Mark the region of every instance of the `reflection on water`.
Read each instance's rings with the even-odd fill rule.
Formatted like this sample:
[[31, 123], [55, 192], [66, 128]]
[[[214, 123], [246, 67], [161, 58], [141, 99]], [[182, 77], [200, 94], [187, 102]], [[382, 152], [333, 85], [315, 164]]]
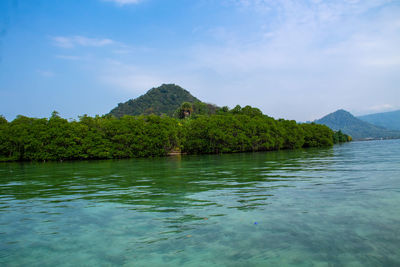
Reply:
[[11, 266], [32, 265], [187, 265], [205, 266], [216, 265], [299, 265], [354, 266], [399, 265], [400, 229], [399, 205], [400, 201], [400, 141], [355, 142], [327, 149], [316, 149], [262, 153], [174, 157], [166, 158], [54, 163], [0, 164], [0, 263]]

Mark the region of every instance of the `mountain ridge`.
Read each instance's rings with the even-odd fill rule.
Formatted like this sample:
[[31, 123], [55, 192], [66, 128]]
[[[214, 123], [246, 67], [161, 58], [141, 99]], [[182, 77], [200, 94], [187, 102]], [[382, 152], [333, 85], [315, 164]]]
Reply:
[[314, 122], [319, 124], [323, 124], [327, 126], [336, 131], [340, 130], [344, 133], [352, 136], [353, 140], [378, 139], [384, 138], [385, 139], [396, 138], [400, 138], [400, 131], [392, 131], [382, 127], [377, 126], [361, 120], [357, 118], [347, 111], [342, 109], [336, 111], [327, 115], [322, 118], [315, 121]]
[[400, 131], [400, 110], [394, 110], [396, 111], [383, 112], [370, 114], [359, 116], [357, 116], [357, 118], [372, 124], [375, 125], [383, 127], [391, 130], [395, 130]]

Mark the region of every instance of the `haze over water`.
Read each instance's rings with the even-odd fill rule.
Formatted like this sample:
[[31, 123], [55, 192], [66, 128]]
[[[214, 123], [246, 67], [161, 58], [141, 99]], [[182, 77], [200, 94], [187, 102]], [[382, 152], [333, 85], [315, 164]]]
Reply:
[[400, 266], [400, 140], [357, 142], [321, 149], [239, 154], [171, 157], [167, 158], [54, 163], [0, 163], [0, 266], [106, 266], [110, 265], [161, 266], [191, 265], [196, 266], [285, 266]]

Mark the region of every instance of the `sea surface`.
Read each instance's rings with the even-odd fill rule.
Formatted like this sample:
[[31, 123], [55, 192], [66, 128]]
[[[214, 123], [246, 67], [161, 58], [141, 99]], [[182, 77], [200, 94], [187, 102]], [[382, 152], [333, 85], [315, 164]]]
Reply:
[[353, 142], [328, 148], [241, 154], [186, 156], [146, 159], [34, 163], [0, 163], [0, 266], [385, 266], [400, 266], [400, 140], [383, 141]]

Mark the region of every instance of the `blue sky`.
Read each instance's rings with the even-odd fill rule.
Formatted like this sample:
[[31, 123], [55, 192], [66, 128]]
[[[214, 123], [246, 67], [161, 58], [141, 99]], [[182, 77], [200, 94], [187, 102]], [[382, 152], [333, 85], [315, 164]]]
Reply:
[[49, 117], [54, 109], [66, 118], [75, 118], [79, 115], [105, 114], [120, 102], [143, 95], [148, 89], [167, 83], [178, 84], [203, 101], [232, 107], [238, 104], [256, 106], [270, 116], [304, 121], [317, 119], [340, 108], [348, 110], [356, 115], [400, 109], [400, 0], [345, 0], [341, 1], [303, 0], [173, 0], [64, 0], [1, 0], [0, 5], [0, 111], [9, 121], [19, 114], [35, 117]]

